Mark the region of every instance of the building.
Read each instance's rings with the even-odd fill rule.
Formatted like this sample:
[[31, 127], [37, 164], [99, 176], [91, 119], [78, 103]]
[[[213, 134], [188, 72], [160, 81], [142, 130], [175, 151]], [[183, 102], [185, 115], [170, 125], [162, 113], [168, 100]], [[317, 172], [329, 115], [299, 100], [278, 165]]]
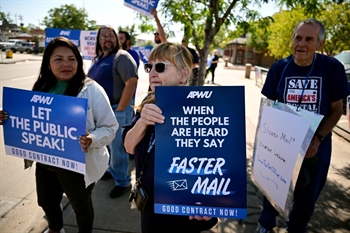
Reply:
[[245, 37], [239, 37], [229, 42], [224, 50], [224, 54], [225, 58], [227, 58], [229, 62], [235, 65], [244, 65], [248, 63], [253, 65], [254, 66], [269, 67], [277, 60], [273, 57], [268, 55], [267, 51], [256, 51], [255, 48], [247, 46], [247, 38]]

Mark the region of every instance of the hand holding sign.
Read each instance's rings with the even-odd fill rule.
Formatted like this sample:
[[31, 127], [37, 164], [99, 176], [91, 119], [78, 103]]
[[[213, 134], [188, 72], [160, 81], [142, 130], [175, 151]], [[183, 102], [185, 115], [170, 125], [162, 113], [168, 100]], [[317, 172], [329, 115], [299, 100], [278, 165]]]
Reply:
[[8, 113], [2, 110], [0, 112], [0, 125], [3, 125], [4, 123], [4, 121], [8, 119]]
[[92, 138], [88, 131], [86, 129], [86, 135], [82, 136], [79, 137], [79, 144], [80, 144], [82, 149], [84, 153], [87, 153], [88, 151], [88, 149], [92, 142]]
[[153, 104], [146, 104], [143, 108], [141, 114], [141, 119], [140, 117], [141, 122], [142, 122], [147, 125], [155, 125], [155, 123], [159, 123], [160, 124], [164, 123], [164, 121], [165, 117], [162, 115], [162, 111], [161, 110], [157, 105]]

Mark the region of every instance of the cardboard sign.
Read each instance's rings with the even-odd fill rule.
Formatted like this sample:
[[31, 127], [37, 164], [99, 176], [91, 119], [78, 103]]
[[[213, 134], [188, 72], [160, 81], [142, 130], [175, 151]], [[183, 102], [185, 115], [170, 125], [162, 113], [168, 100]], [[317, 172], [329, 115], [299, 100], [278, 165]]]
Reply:
[[296, 107], [262, 98], [261, 102], [259, 122], [257, 127], [253, 157], [252, 166], [252, 179], [257, 186], [281, 214], [288, 218], [290, 212], [294, 189], [302, 162], [315, 131], [324, 116], [302, 109], [297, 110]]
[[5, 121], [3, 126], [5, 147], [6, 154], [69, 170], [83, 174], [85, 174], [85, 156], [79, 144], [79, 136], [85, 135], [86, 125], [87, 99], [25, 90], [3, 87], [3, 108], [9, 115], [9, 119]]
[[190, 216], [195, 215], [228, 218], [245, 219], [247, 214], [246, 202], [247, 198], [246, 175], [246, 147], [244, 86], [207, 87], [199, 86], [187, 87], [156, 87], [156, 105], [160, 107], [166, 119], [164, 124], [156, 124], [155, 135], [156, 142], [155, 147], [155, 213]]

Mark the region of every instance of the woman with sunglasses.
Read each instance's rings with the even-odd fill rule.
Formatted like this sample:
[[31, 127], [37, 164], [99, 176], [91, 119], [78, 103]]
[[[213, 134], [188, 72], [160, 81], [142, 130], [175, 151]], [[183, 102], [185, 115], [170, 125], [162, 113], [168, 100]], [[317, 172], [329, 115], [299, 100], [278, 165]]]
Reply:
[[149, 81], [151, 89], [150, 93], [137, 108], [137, 112], [130, 126], [125, 126], [123, 131], [124, 145], [127, 152], [134, 155], [136, 167], [136, 178], [140, 178], [140, 172], [142, 169], [142, 176], [141, 180], [142, 186], [148, 196], [148, 199], [144, 208], [141, 212], [141, 225], [142, 233], [166, 232], [169, 233], [175, 232], [190, 233], [198, 233], [212, 228], [217, 222], [217, 218], [211, 218], [195, 216], [191, 216], [163, 215], [154, 213], [154, 163], [155, 151], [153, 146], [150, 147], [150, 141], [153, 141], [155, 124], [162, 124], [165, 118], [162, 114], [162, 110], [155, 104], [155, 97], [154, 92], [156, 86], [186, 86], [190, 78], [192, 67], [192, 58], [190, 53], [184, 46], [166, 42], [160, 44], [153, 49], [149, 57], [149, 63], [145, 64], [145, 70], [149, 75]]

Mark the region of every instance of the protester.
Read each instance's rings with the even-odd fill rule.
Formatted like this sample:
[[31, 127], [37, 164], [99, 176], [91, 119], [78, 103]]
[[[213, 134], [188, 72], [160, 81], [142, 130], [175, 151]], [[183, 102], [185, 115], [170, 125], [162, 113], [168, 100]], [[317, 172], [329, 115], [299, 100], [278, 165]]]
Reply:
[[[43, 209], [47, 217], [49, 229], [44, 232], [50, 233], [64, 232], [61, 202], [64, 192], [70, 202], [75, 213], [79, 232], [89, 233], [93, 230], [94, 212], [91, 195], [96, 181], [101, 178], [108, 165], [109, 155], [106, 146], [114, 137], [118, 127], [118, 123], [109, 104], [108, 98], [102, 87], [92, 80], [86, 77], [83, 68], [83, 61], [79, 51], [73, 43], [64, 37], [57, 37], [49, 43], [44, 52], [39, 76], [33, 87], [33, 91], [37, 91], [70, 96], [75, 96], [88, 99], [88, 112], [86, 122], [87, 131], [85, 135], [80, 136], [79, 143], [84, 153], [86, 153], [86, 175], [36, 162], [36, 175], [37, 197], [38, 203]], [[4, 111], [0, 111], [0, 118], [2, 124], [7, 118], [10, 113]], [[33, 161], [25, 161], [26, 168], [32, 165]]]
[[181, 43], [182, 41], [182, 45], [188, 49], [192, 56], [192, 73], [191, 77], [192, 79], [190, 83], [190, 85], [195, 86], [197, 85], [198, 67], [199, 67], [199, 58], [197, 53], [196, 50], [192, 49], [193, 48], [188, 47], [188, 42], [186, 37], [183, 37]]
[[212, 78], [212, 80], [211, 80], [214, 85], [215, 81], [214, 83], [215, 73], [215, 69], [216, 69], [219, 58], [217, 54], [219, 52], [216, 50], [214, 50], [213, 55], [210, 59], [210, 65], [206, 71], [206, 78], [209, 72], [211, 72]]
[[[313, 213], [316, 201], [325, 184], [331, 159], [331, 132], [342, 114], [342, 99], [350, 94], [343, 65], [335, 59], [315, 52], [321, 49], [325, 42], [324, 38], [325, 30], [323, 24], [317, 20], [313, 19], [300, 21], [295, 27], [292, 38], [292, 43], [293, 55], [278, 61], [270, 68], [262, 92], [268, 99], [275, 100], [292, 105], [320, 114], [324, 116], [310, 144], [305, 156], [301, 169], [307, 172], [300, 172], [295, 188], [294, 195], [294, 203], [288, 220], [286, 225], [288, 233], [303, 233], [307, 231], [307, 225]], [[278, 213], [273, 207], [266, 197], [264, 197], [263, 204], [263, 209], [259, 221], [259, 225], [255, 232], [261, 233], [271, 232], [276, 225], [276, 217]], [[288, 97], [291, 93], [299, 94], [298, 102]], [[307, 98], [308, 93], [312, 94], [312, 98]]]
[[[140, 62], [140, 59], [138, 53], [134, 50], [131, 49], [131, 37], [129, 33], [125, 31], [119, 31], [118, 34], [118, 38], [121, 44], [123, 50], [126, 50], [134, 59], [136, 63], [137, 68], [137, 72], [138, 70]], [[131, 104], [133, 107], [135, 103], [136, 92], [136, 88], [135, 90]]]
[[140, 60], [138, 53], [134, 50], [131, 49], [131, 37], [129, 33], [125, 31], [119, 31], [118, 34], [118, 38], [121, 44], [122, 48], [123, 49], [127, 51], [134, 59], [136, 63], [137, 67], [137, 69], [139, 68]]
[[[154, 168], [155, 156], [154, 147], [150, 146], [150, 141], [155, 142], [151, 139], [154, 137], [155, 124], [162, 124], [165, 118], [162, 114], [161, 110], [155, 103], [154, 91], [156, 86], [185, 86], [190, 78], [192, 66], [192, 60], [191, 55], [187, 49], [183, 46], [166, 42], [158, 45], [151, 52], [149, 59], [150, 63], [145, 65], [145, 70], [149, 75], [149, 81], [152, 92], [146, 97], [138, 108], [135, 116], [130, 126], [125, 126], [123, 134], [124, 140], [124, 145], [127, 152], [135, 155], [136, 173], [136, 178], [140, 178], [140, 171], [143, 171], [141, 182], [144, 189], [148, 196], [145, 207], [141, 212], [141, 228], [143, 233], [159, 232], [176, 233], [180, 232], [185, 233], [195, 233], [212, 228], [217, 222], [217, 218], [205, 219], [208, 221], [202, 221], [198, 220], [203, 218], [197, 216], [196, 220], [194, 217], [154, 214]], [[148, 154], [149, 147], [151, 149]]]
[[115, 186], [108, 195], [112, 198], [117, 198], [128, 192], [131, 188], [131, 178], [128, 170], [129, 164], [129, 156], [124, 150], [122, 138], [121, 127], [130, 123], [134, 112], [131, 105], [137, 85], [138, 79], [137, 70], [135, 61], [128, 52], [122, 50], [115, 30], [111, 27], [103, 26], [98, 30], [96, 48], [96, 58], [87, 75], [92, 78], [100, 84], [105, 90], [108, 96], [116, 118], [120, 126], [113, 141], [108, 145], [110, 152], [110, 160], [108, 170], [103, 177], [103, 179], [114, 178]]
[[154, 42], [157, 44], [159, 44], [163, 42], [167, 42], [167, 40], [162, 24], [161, 24], [157, 14], [157, 10], [154, 8], [152, 8], [151, 11], [151, 13], [153, 16], [157, 25], [157, 30], [154, 34]]

